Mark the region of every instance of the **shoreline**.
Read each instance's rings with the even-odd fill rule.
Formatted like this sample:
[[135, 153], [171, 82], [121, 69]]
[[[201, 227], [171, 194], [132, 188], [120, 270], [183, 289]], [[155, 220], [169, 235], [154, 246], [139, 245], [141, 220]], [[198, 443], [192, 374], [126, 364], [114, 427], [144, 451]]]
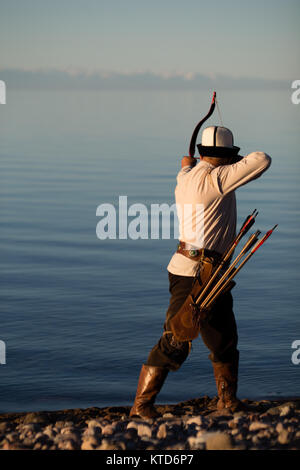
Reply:
[[238, 450], [275, 449], [300, 450], [300, 397], [257, 400], [241, 400], [248, 407], [247, 411], [240, 411], [233, 414], [227, 410], [217, 411], [216, 406], [217, 399], [206, 396], [174, 404], [156, 405], [162, 416], [155, 420], [145, 420], [129, 416], [130, 406], [108, 406], [103, 408], [91, 407], [84, 409], [77, 408], [52, 411], [19, 412], [13, 413], [0, 413], [0, 450], [162, 450], [215, 450], [234, 449]]

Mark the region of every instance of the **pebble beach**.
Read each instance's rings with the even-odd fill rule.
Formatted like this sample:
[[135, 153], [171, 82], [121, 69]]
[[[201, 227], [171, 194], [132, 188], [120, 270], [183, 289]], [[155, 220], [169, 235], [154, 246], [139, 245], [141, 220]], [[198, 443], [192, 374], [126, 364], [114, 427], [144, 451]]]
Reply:
[[0, 450], [125, 450], [241, 450], [300, 450], [300, 398], [282, 400], [262, 400], [258, 401], [242, 400], [247, 406], [247, 410], [234, 413], [216, 410], [217, 399], [206, 396], [172, 405], [156, 406], [162, 416], [155, 420], [145, 420], [129, 417], [130, 407], [109, 407], [21, 413], [6, 413], [0, 415]]

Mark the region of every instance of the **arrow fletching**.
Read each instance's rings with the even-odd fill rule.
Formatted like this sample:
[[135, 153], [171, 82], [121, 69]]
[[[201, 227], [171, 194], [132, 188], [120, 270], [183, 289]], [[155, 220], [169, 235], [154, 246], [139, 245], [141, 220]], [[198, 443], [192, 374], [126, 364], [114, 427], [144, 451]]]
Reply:
[[275, 229], [278, 225], [277, 223], [271, 230], [267, 231], [265, 235], [264, 236], [253, 249], [251, 253], [254, 254], [257, 250], [272, 234]]

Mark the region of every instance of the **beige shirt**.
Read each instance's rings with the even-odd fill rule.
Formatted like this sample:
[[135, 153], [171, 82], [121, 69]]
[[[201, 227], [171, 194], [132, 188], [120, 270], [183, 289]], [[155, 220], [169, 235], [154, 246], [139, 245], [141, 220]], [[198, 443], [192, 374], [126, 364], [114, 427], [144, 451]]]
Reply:
[[[177, 212], [179, 223], [179, 239], [198, 248], [205, 248], [219, 252], [220, 254], [224, 253], [233, 240], [236, 234], [236, 206], [235, 189], [259, 177], [271, 165], [271, 158], [263, 152], [253, 152], [235, 164], [216, 167], [202, 160], [196, 167], [186, 166], [178, 173], [175, 194]], [[194, 276], [197, 263], [181, 254], [175, 252], [167, 268], [172, 274], [187, 276]]]

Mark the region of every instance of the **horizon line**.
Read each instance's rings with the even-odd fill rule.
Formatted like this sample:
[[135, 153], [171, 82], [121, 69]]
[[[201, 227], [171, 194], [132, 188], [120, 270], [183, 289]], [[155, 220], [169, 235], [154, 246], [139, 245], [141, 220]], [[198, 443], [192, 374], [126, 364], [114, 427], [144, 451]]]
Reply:
[[149, 71], [127, 72], [97, 70], [91, 71], [78, 68], [69, 68], [65, 69], [53, 68], [23, 69], [24, 68], [0, 68], [0, 79], [4, 81], [12, 89], [74, 89], [107, 90], [111, 89], [140, 90], [145, 90], [149, 89], [156, 90], [189, 90], [213, 88], [226, 89], [289, 89], [293, 79], [275, 79], [247, 76], [235, 77], [221, 74], [207, 75], [196, 72], [155, 72]]

